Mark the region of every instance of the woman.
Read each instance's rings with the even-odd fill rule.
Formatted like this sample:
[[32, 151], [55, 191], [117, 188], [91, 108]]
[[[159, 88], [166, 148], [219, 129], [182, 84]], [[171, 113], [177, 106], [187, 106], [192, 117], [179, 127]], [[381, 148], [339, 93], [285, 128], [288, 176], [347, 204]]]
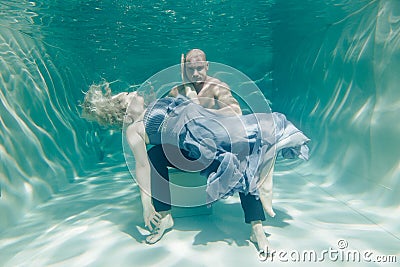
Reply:
[[[254, 195], [260, 198], [264, 208], [271, 217], [275, 215], [272, 209], [272, 181], [271, 162], [273, 165], [277, 150], [282, 151], [285, 156], [297, 156], [304, 159], [308, 159], [308, 149], [305, 143], [310, 140], [281, 114], [277, 113], [261, 113], [238, 116], [229, 116], [219, 115], [207, 109], [184, 97], [179, 96], [175, 98], [168, 97], [152, 102], [146, 110], [144, 104], [144, 99], [135, 92], [112, 95], [107, 82], [99, 85], [92, 85], [86, 94], [83, 106], [82, 116], [90, 120], [94, 120], [103, 125], [122, 127], [123, 123], [127, 124], [126, 133], [127, 139], [136, 161], [136, 178], [140, 186], [145, 225], [152, 229], [152, 224], [158, 227], [163, 226], [162, 232], [155, 235], [157, 241], [166, 229], [172, 227], [173, 221], [167, 216], [163, 216], [155, 211], [152, 202], [150, 193], [150, 168], [146, 150], [146, 144], [167, 144], [180, 149], [172, 152], [186, 151], [186, 156], [203, 166], [202, 174], [207, 175], [207, 202], [211, 203], [221, 198], [229, 196], [237, 192]], [[259, 248], [265, 250], [267, 245], [267, 241], [260, 222], [252, 225], [252, 241], [257, 242]]]

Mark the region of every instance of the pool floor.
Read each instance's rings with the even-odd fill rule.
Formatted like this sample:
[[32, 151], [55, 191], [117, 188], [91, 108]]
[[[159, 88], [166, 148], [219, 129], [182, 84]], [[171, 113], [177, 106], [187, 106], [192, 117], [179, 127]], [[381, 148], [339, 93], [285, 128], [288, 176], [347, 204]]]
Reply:
[[[264, 261], [260, 260], [254, 244], [249, 241], [250, 226], [245, 224], [238, 197], [234, 196], [214, 204], [212, 215], [176, 218], [174, 230], [167, 233], [161, 241], [154, 245], [145, 244], [141, 209], [138, 190], [125, 166], [103, 167], [102, 171], [79, 179], [46, 203], [39, 206], [30, 212], [16, 225], [0, 235], [0, 266], [269, 266], [273, 261], [273, 266], [309, 266], [311, 261], [303, 257], [305, 251], [315, 251], [316, 261], [312, 263], [324, 266], [351, 266], [360, 264], [352, 253], [356, 251], [362, 255], [366, 253], [369, 258], [368, 266], [379, 266], [375, 256], [395, 256], [397, 263], [385, 263], [385, 266], [397, 266], [400, 256], [400, 242], [395, 233], [396, 229], [391, 229], [385, 222], [392, 214], [365, 208], [346, 200], [348, 196], [332, 193], [332, 189], [322, 187], [318, 182], [318, 176], [304, 176], [300, 171], [288, 171], [278, 164], [275, 172], [274, 199], [275, 218], [268, 217], [264, 227], [275, 254]], [[360, 261], [363, 266], [368, 261], [361, 258]]]

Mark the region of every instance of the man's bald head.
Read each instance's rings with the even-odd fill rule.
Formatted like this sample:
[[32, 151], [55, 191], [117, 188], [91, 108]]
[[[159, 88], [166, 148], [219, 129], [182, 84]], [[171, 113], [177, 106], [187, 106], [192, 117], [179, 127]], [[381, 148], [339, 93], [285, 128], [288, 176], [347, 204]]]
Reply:
[[206, 55], [202, 50], [198, 49], [191, 49], [186, 55], [185, 61], [187, 62], [191, 62], [192, 60], [199, 61], [206, 61]]

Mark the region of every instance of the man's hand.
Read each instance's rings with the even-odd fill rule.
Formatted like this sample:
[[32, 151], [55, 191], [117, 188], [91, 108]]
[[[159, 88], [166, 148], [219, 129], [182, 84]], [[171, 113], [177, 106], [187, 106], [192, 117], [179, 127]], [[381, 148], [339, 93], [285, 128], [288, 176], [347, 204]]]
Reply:
[[185, 93], [188, 98], [192, 100], [192, 102], [197, 103], [195, 104], [200, 104], [198, 97], [198, 96], [195, 90], [192, 90], [190, 86], [186, 85], [185, 88]]

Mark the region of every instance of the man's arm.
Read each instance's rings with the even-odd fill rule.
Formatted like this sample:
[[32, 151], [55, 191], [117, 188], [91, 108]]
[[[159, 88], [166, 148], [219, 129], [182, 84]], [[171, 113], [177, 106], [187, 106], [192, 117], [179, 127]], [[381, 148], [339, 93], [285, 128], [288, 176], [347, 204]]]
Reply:
[[193, 87], [188, 84], [184, 85], [181, 85], [173, 87], [169, 93], [168, 96], [173, 97], [177, 97], [179, 94], [187, 97], [197, 104], [200, 104], [198, 99], [197, 94]]
[[240, 115], [242, 114], [240, 106], [238, 102], [233, 96], [229, 87], [227, 84], [221, 82], [221, 84], [215, 87], [214, 96], [218, 106], [219, 106], [219, 109], [213, 111], [220, 114], [233, 115]]

